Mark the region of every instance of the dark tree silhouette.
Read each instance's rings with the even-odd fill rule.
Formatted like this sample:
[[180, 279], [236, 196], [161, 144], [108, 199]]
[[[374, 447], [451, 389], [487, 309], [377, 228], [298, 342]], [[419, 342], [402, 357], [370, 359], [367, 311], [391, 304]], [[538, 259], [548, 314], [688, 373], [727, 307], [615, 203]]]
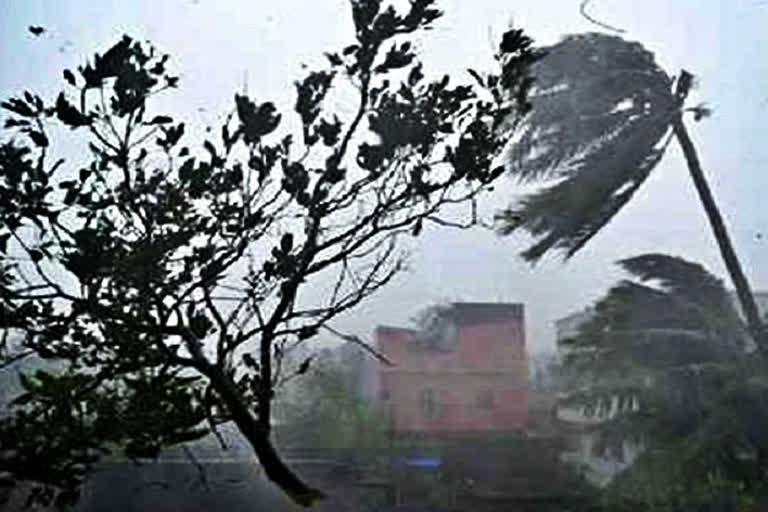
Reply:
[[632, 277], [615, 285], [595, 305], [592, 314], [574, 338], [565, 341], [563, 369], [569, 391], [563, 397], [560, 405], [579, 408], [596, 423], [592, 432], [597, 435], [595, 450], [620, 453], [626, 441], [645, 449], [631, 467], [613, 481], [604, 496], [617, 510], [620, 503], [635, 502], [633, 510], [656, 506], [664, 510], [690, 510], [716, 499], [744, 499], [765, 493], [764, 473], [768, 463], [768, 438], [759, 426], [765, 424], [765, 373], [746, 350], [748, 334], [722, 283], [699, 264], [663, 254], [647, 254], [618, 262]]
[[710, 113], [704, 106], [684, 108], [693, 76], [682, 70], [673, 91], [674, 80], [657, 65], [652, 54], [637, 43], [599, 33], [568, 36], [559, 43], [543, 50], [548, 54], [535, 65], [536, 88], [531, 92], [533, 109], [508, 154], [512, 174], [524, 181], [557, 180], [500, 214], [502, 234], [522, 228], [539, 239], [522, 254], [527, 261], [536, 261], [551, 249], [563, 250], [568, 258], [583, 247], [633, 196], [661, 160], [672, 136], [676, 137], [683, 151], [690, 174], [707, 216], [754, 339], [764, 349], [768, 349], [768, 343], [749, 284], [733, 248], [723, 219], [718, 209], [683, 121], [683, 113], [692, 112], [696, 121]]
[[[434, 82], [426, 79], [407, 36], [430, 27], [441, 14], [432, 0], [412, 0], [405, 12], [382, 6], [380, 0], [352, 0], [351, 7], [357, 38], [348, 47], [327, 54], [328, 68], [310, 72], [296, 83], [295, 111], [302, 128], [297, 136], [280, 131], [282, 115], [273, 103], [235, 94], [235, 108], [213, 138], [196, 145], [185, 138], [185, 126], [164, 113], [151, 113], [150, 97], [178, 86], [178, 77], [168, 73], [169, 57], [127, 36], [75, 72], [63, 71], [68, 88], [50, 102], [29, 91], [1, 104], [10, 114], [4, 128], [14, 135], [0, 143], [0, 326], [4, 335], [0, 355], [6, 361], [26, 352], [65, 363], [64, 371], [19, 374], [24, 390], [0, 422], [0, 469], [43, 485], [35, 498], [71, 504], [83, 479], [103, 454], [122, 454], [132, 459], [155, 457], [163, 447], [198, 439], [231, 420], [252, 446], [267, 476], [299, 504], [309, 506], [324, 495], [301, 480], [281, 459], [270, 439], [274, 387], [286, 371], [281, 357], [290, 346], [308, 341], [327, 323], [384, 287], [404, 266], [398, 239], [417, 235], [427, 222], [471, 228], [478, 220], [440, 217], [447, 205], [469, 207], [504, 171], [494, 160], [504, 143], [500, 123], [527, 110], [528, 71], [537, 54], [519, 29], [508, 32], [498, 52], [499, 76], [488, 86], [453, 85], [448, 75]], [[88, 143], [87, 163], [50, 162], [57, 127], [67, 127]], [[323, 99], [332, 87], [346, 84], [357, 90], [357, 110], [350, 119], [342, 119], [325, 109]], [[300, 299], [307, 282], [334, 278], [323, 303], [310, 308]], [[307, 359], [293, 371], [305, 373], [312, 363]]]

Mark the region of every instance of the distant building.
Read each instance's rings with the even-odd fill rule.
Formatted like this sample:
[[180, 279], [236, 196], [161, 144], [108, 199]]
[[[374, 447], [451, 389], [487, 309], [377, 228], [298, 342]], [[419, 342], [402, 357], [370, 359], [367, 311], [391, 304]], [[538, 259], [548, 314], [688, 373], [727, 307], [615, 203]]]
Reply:
[[[579, 408], [558, 407], [557, 416], [564, 430], [568, 432], [568, 448], [562, 455], [562, 459], [579, 467], [587, 480], [597, 485], [605, 485], [617, 474], [630, 465], [641, 451], [640, 446], [626, 442], [620, 455], [598, 454], [595, 449], [597, 436], [594, 430], [601, 421], [587, 416]], [[578, 334], [580, 327], [594, 316], [594, 312], [590, 307], [555, 321], [556, 340], [558, 353], [562, 358], [575, 349], [568, 346], [567, 340]], [[753, 291], [759, 314], [768, 321], [768, 291]], [[735, 292], [731, 292], [730, 296], [734, 307], [739, 314], [743, 316], [739, 300]]]
[[556, 340], [559, 353], [562, 349], [563, 342], [578, 335], [580, 329], [583, 324], [592, 319], [594, 315], [594, 310], [589, 307], [581, 311], [573, 313], [554, 322], [555, 326]]
[[[561, 454], [561, 460], [572, 465], [593, 485], [603, 486], [610, 482], [614, 476], [628, 467], [635, 459], [640, 451], [637, 446], [626, 442], [620, 454], [598, 453], [595, 447], [598, 440], [595, 428], [601, 421], [585, 414], [581, 408], [558, 406], [556, 414], [561, 430], [566, 437], [566, 448]], [[558, 355], [561, 360], [575, 349], [567, 345], [567, 341], [580, 333], [580, 328], [594, 317], [594, 309], [586, 308], [555, 321], [556, 342]], [[567, 394], [570, 384], [566, 374], [561, 381], [562, 392]]]
[[368, 389], [376, 392], [378, 402], [389, 414], [394, 433], [418, 432], [431, 433], [521, 430], [526, 426], [528, 406], [528, 367], [525, 340], [524, 308], [522, 304], [486, 303], [456, 303], [435, 309], [425, 318], [422, 330], [379, 325], [374, 332], [377, 349], [394, 362], [394, 366], [376, 365], [373, 381], [368, 384]]

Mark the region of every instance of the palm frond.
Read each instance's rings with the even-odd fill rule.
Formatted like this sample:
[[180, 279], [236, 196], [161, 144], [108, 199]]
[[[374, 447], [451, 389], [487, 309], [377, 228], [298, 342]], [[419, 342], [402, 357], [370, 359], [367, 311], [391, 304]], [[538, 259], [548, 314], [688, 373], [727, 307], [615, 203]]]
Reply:
[[687, 298], [719, 312], [732, 309], [732, 302], [722, 280], [709, 273], [702, 265], [685, 259], [664, 254], [653, 253], [625, 259], [617, 262], [623, 269], [637, 278], [642, 282], [657, 281], [664, 291]]
[[664, 254], [646, 254], [617, 262], [632, 278], [620, 281], [595, 303], [591, 317], [581, 326], [577, 335], [563, 343], [563, 376], [571, 387], [560, 403], [568, 406], [581, 405], [594, 414], [604, 414], [608, 403], [627, 404], [630, 399], [639, 405], [628, 408], [619, 406], [611, 422], [622, 421], [638, 412], [651, 415], [647, 426], [659, 430], [649, 431], [639, 423], [622, 425], [656, 440], [662, 430], [691, 428], [700, 411], [711, 406], [709, 397], [719, 397], [725, 385], [742, 374], [743, 345], [736, 344], [743, 330], [722, 282], [699, 264]]
[[551, 249], [563, 250], [568, 258], [588, 242], [631, 198], [661, 159], [669, 141], [663, 139], [671, 131], [670, 122], [677, 108], [676, 100], [671, 90], [672, 80], [654, 61], [653, 55], [638, 44], [625, 41], [618, 37], [592, 33], [567, 37], [562, 42], [543, 50], [545, 56], [532, 68], [536, 81], [530, 97], [533, 109], [511, 141], [506, 154], [508, 168], [511, 175], [525, 182], [552, 180], [556, 182], [524, 198], [498, 216], [503, 235], [522, 228], [539, 239], [522, 255], [527, 261], [536, 261]]
[[736, 311], [734, 304], [722, 280], [709, 273], [702, 265], [684, 259], [663, 254], [646, 254], [641, 256], [625, 259], [618, 262], [621, 267], [644, 283], [656, 282], [679, 306], [687, 308], [700, 324], [700, 328], [706, 328], [718, 338], [720, 348], [726, 352], [743, 349], [748, 340], [748, 334], [746, 326]]

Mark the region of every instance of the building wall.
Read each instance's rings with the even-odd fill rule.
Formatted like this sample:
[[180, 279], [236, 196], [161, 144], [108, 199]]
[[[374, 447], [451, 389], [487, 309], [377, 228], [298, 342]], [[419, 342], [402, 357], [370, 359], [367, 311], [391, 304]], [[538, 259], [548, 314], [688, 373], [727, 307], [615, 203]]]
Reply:
[[[460, 431], [516, 429], [525, 427], [527, 416], [527, 389], [508, 374], [486, 375], [469, 374], [460, 372], [425, 374], [390, 372], [383, 375], [382, 387], [389, 390], [389, 398], [380, 402], [390, 414], [393, 428], [397, 431]], [[432, 415], [425, 414], [422, 394], [426, 389], [434, 392], [435, 407]], [[481, 397], [488, 397], [489, 392], [493, 398], [489, 401], [483, 401]]]
[[[566, 435], [567, 448], [561, 453], [561, 460], [571, 465], [591, 484], [602, 487], [606, 485], [619, 473], [628, 467], [642, 451], [642, 447], [629, 442], [624, 443], [621, 456], [596, 453], [594, 448], [600, 436], [594, 432], [592, 427], [601, 421], [586, 415], [581, 407], [573, 407], [557, 406], [556, 417]], [[574, 349], [562, 342], [578, 334], [581, 326], [593, 317], [594, 312], [590, 307], [555, 321], [556, 340], [558, 355], [561, 359]], [[561, 383], [566, 389], [568, 385], [566, 378]]]
[[[506, 430], [524, 428], [527, 418], [528, 366], [525, 348], [524, 324], [521, 319], [488, 320], [463, 325], [459, 322], [455, 349], [442, 351], [434, 350], [414, 350], [411, 342], [417, 333], [413, 330], [383, 327], [376, 330], [375, 336], [379, 350], [395, 363], [394, 367], [379, 366], [378, 376], [379, 404], [388, 412], [395, 431], [412, 431], [431, 432]], [[431, 393], [435, 408], [425, 407], [425, 393]]]
[[560, 349], [560, 343], [566, 339], [577, 336], [581, 327], [581, 326], [592, 318], [595, 312], [590, 308], [585, 308], [584, 310], [571, 314], [554, 322], [555, 326], [556, 338], [558, 345], [558, 349]]

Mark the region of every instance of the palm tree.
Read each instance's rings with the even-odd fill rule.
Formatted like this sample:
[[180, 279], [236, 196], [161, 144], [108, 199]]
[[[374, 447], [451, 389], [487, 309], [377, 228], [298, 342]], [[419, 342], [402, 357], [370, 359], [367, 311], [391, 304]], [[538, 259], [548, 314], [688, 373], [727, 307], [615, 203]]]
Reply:
[[536, 83], [531, 95], [532, 111], [509, 146], [508, 161], [511, 173], [520, 180], [528, 182], [555, 179], [539, 191], [529, 195], [499, 214], [502, 234], [523, 228], [537, 239], [521, 256], [534, 263], [550, 250], [564, 251], [567, 259], [584, 246], [632, 197], [659, 162], [673, 137], [677, 139], [736, 291], [752, 337], [764, 349], [768, 349], [768, 343], [749, 284], [736, 255], [723, 220], [711, 192], [683, 120], [684, 112], [692, 112], [697, 121], [710, 112], [705, 107], [683, 108], [694, 77], [683, 69], [676, 81], [659, 67], [651, 53], [638, 43], [599, 33], [566, 36], [560, 43], [544, 49], [547, 55], [534, 66]]
[[765, 491], [764, 469], [768, 466], [768, 439], [762, 427], [766, 418], [764, 372], [754, 365], [754, 357], [744, 353], [745, 330], [722, 282], [699, 264], [663, 254], [646, 254], [618, 262], [631, 277], [616, 284], [595, 305], [591, 314], [574, 337], [563, 341], [563, 372], [571, 390], [562, 396], [560, 406], [579, 409], [597, 422], [593, 431], [598, 449], [617, 452], [627, 441], [646, 448], [629, 469], [610, 484], [606, 497], [613, 500], [637, 499], [632, 489], [642, 488], [641, 498], [668, 504], [673, 500], [709, 499], [716, 489], [707, 477], [716, 473], [729, 482], [744, 482], [755, 495]]

